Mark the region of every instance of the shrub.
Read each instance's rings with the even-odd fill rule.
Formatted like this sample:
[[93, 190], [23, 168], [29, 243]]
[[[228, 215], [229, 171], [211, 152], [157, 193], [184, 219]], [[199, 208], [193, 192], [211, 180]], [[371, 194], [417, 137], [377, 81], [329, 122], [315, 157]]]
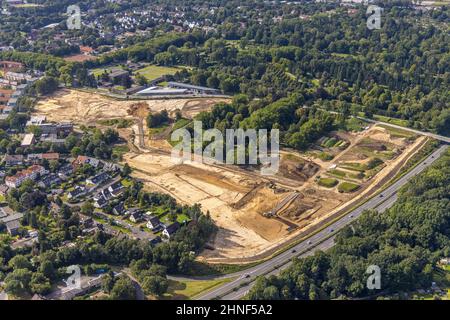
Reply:
[[360, 186], [356, 184], [348, 182], [342, 182], [338, 187], [338, 191], [342, 193], [348, 193], [356, 191]]
[[324, 187], [331, 188], [337, 185], [339, 181], [333, 178], [320, 178], [318, 182], [319, 185]]

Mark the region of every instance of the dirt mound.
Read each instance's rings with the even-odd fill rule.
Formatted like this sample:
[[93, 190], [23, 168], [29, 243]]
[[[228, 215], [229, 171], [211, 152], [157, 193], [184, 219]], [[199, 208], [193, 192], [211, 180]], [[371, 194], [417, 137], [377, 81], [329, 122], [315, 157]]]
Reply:
[[149, 107], [148, 103], [144, 102], [137, 102], [139, 103], [132, 104], [127, 111], [129, 115], [131, 115], [142, 119], [146, 117], [147, 116], [149, 111]]
[[280, 164], [279, 173], [284, 177], [303, 182], [308, 180], [309, 178], [313, 176], [319, 171], [320, 167], [316, 164], [314, 162], [305, 160], [295, 157], [296, 158], [290, 157], [283, 157]]

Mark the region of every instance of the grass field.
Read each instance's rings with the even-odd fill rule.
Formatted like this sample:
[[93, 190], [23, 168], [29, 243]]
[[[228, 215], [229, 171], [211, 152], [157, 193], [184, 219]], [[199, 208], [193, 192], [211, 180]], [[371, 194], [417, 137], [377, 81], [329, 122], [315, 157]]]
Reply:
[[348, 182], [343, 182], [338, 186], [338, 190], [339, 192], [348, 193], [356, 191], [360, 186], [356, 184]]
[[319, 185], [324, 187], [331, 188], [337, 185], [338, 184], [338, 180], [337, 179], [329, 178], [320, 178], [318, 182]]
[[192, 281], [179, 281], [169, 280], [169, 285], [168, 292], [164, 295], [162, 299], [176, 299], [174, 300], [190, 299], [200, 294], [200, 293], [208, 291], [220, 285], [230, 282], [233, 279], [220, 279], [218, 280]]
[[168, 67], [164, 67], [152, 65], [147, 66], [147, 67], [140, 69], [135, 72], [135, 74], [140, 74], [145, 77], [148, 81], [151, 81], [156, 79], [165, 75], [172, 75], [176, 73], [176, 72], [180, 70], [179, 68]]
[[[395, 118], [379, 115], [373, 115], [373, 119], [379, 121], [389, 123], [400, 126], [405, 127], [409, 126], [408, 125], [408, 121], [406, 120]], [[364, 114], [361, 114], [359, 115], [364, 116]]]
[[340, 177], [342, 178], [346, 176], [346, 172], [335, 169], [333, 169], [329, 171], [329, 174], [331, 174], [335, 176]]
[[379, 126], [387, 130], [393, 137], [404, 138], [413, 138], [417, 136], [417, 135], [411, 132], [404, 130], [395, 128], [381, 124]]
[[112, 150], [113, 155], [114, 155], [120, 158], [124, 154], [130, 151], [127, 145], [116, 145], [118, 146], [114, 146]]

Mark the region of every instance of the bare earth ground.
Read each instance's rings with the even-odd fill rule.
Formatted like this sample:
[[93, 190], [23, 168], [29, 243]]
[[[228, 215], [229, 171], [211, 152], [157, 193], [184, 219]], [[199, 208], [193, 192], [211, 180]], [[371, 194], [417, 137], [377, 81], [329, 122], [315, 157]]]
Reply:
[[[330, 151], [335, 157], [330, 161], [322, 161], [309, 153], [302, 153], [283, 149], [279, 174], [273, 177], [261, 176], [259, 172], [231, 166], [208, 165], [194, 162], [170, 163], [170, 146], [165, 139], [170, 129], [158, 135], [157, 139], [149, 137], [145, 123], [147, 113], [167, 109], [171, 114], [179, 108], [185, 116], [190, 118], [199, 112], [210, 109], [214, 104], [226, 100], [209, 98], [136, 101], [116, 101], [99, 95], [71, 90], [62, 90], [53, 96], [38, 103], [35, 113], [47, 115], [49, 120], [60, 121], [72, 121], [78, 124], [92, 125], [103, 119], [128, 118], [136, 121], [131, 128], [119, 129], [119, 133], [129, 144], [130, 152], [124, 155], [124, 161], [134, 168], [133, 176], [143, 181], [147, 190], [168, 193], [180, 202], [186, 204], [200, 203], [204, 211], [209, 211], [220, 230], [209, 245], [215, 250], [205, 250], [199, 258], [214, 263], [229, 263], [241, 258], [252, 257], [278, 246], [303, 232], [337, 211], [367, 194], [375, 184], [388, 174], [400, 163], [417, 151], [424, 138], [419, 138], [412, 142], [391, 136], [385, 129], [376, 126], [359, 133], [338, 132], [333, 134], [351, 145], [344, 150], [334, 149]], [[319, 186], [315, 180], [319, 176], [327, 177], [332, 166], [348, 174], [352, 171], [339, 167], [347, 163], [367, 163], [369, 158], [374, 156], [385, 157], [383, 166], [374, 176], [359, 180], [360, 189], [353, 193], [339, 193], [336, 188], [326, 188]], [[382, 145], [388, 150], [372, 151]], [[353, 178], [344, 178], [338, 180], [355, 182]], [[276, 211], [272, 218], [266, 217], [271, 211]], [[138, 108], [136, 103], [142, 103]]]

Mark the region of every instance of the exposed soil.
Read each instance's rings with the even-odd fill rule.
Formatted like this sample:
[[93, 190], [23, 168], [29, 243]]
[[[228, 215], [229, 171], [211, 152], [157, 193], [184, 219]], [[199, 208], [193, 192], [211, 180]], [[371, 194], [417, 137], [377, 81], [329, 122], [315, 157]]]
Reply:
[[[349, 146], [344, 150], [333, 148], [334, 160], [322, 161], [304, 153], [291, 150], [283, 150], [279, 173], [274, 176], [263, 176], [254, 168], [219, 165], [210, 165], [188, 161], [181, 163], [171, 161], [170, 146], [166, 140], [171, 126], [149, 137], [145, 122], [148, 113], [166, 109], [171, 114], [180, 109], [184, 117], [191, 118], [202, 111], [210, 109], [213, 105], [226, 99], [180, 99], [133, 101], [117, 101], [95, 94], [72, 90], [61, 90], [50, 98], [40, 101], [36, 108], [37, 114], [46, 114], [49, 120], [60, 121], [72, 121], [79, 125], [99, 125], [97, 121], [106, 119], [127, 118], [135, 120], [131, 128], [118, 129], [120, 136], [128, 141], [130, 152], [124, 155], [124, 161], [134, 168], [133, 176], [144, 183], [146, 190], [168, 193], [181, 203], [190, 205], [199, 203], [204, 211], [208, 211], [219, 228], [217, 235], [209, 244], [210, 249], [203, 252], [200, 258], [213, 263], [237, 263], [250, 260], [270, 251], [314, 227], [352, 202], [357, 201], [371, 192], [374, 187], [417, 150], [423, 142], [423, 137], [409, 143], [405, 138], [392, 137], [387, 130], [376, 126], [358, 133], [336, 132], [332, 134], [348, 142]], [[371, 179], [362, 181], [359, 190], [351, 194], [338, 193], [337, 188], [320, 187], [315, 180], [319, 175], [324, 177], [330, 169], [346, 162], [367, 163], [370, 153], [384, 156], [386, 152], [391, 152], [390, 158], [385, 157], [384, 167]], [[273, 218], [265, 217], [275, 211]], [[353, 171], [343, 169], [347, 174]]]

